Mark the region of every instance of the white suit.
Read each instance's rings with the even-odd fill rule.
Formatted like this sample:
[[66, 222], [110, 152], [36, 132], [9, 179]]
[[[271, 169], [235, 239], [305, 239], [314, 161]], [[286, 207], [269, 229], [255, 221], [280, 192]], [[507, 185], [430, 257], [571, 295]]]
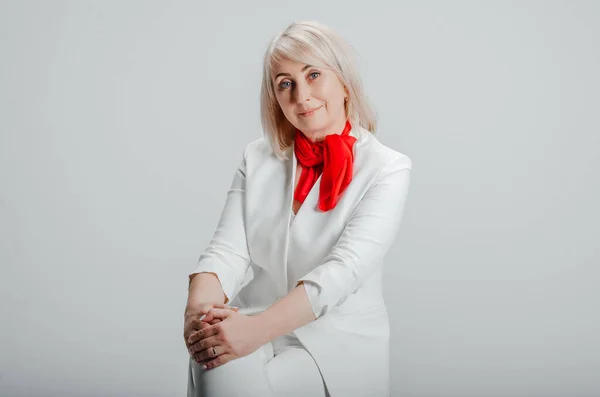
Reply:
[[209, 246], [200, 257], [198, 266], [194, 273], [215, 272], [231, 305], [241, 307], [267, 307], [290, 292], [302, 280], [316, 287], [319, 294], [310, 301], [315, 312], [322, 313], [316, 320], [293, 331], [315, 360], [332, 397], [389, 396], [389, 322], [382, 294], [383, 258], [393, 242], [398, 231], [409, 186], [411, 161], [408, 157], [381, 144], [376, 137], [363, 128], [353, 127], [350, 135], [355, 136], [353, 180], [342, 194], [335, 208], [324, 213], [317, 208], [320, 182], [319, 177], [290, 226], [296, 165], [293, 147], [289, 149], [290, 160], [281, 160], [275, 156], [263, 137], [246, 145], [243, 159], [236, 173], [219, 223]]

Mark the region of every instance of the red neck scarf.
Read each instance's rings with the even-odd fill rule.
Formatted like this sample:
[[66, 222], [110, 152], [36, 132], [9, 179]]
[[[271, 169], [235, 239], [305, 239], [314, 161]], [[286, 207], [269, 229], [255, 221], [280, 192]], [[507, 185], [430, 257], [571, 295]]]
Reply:
[[294, 194], [294, 198], [302, 204], [321, 173], [322, 176], [319, 195], [318, 208], [323, 211], [328, 211], [336, 206], [338, 198], [352, 180], [353, 166], [353, 148], [356, 138], [350, 135], [351, 125], [347, 119], [345, 127], [341, 134], [328, 134], [322, 142], [311, 142], [300, 130], [296, 131], [294, 142], [294, 152], [300, 164], [304, 167]]

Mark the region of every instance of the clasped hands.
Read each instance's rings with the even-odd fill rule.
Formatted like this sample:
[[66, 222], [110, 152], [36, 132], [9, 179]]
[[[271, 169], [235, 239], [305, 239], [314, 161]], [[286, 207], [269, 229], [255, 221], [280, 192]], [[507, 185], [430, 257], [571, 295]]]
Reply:
[[220, 303], [205, 303], [197, 309], [185, 314], [184, 331], [184, 339], [190, 355], [196, 362], [203, 365], [203, 369], [211, 369], [223, 365], [232, 360], [243, 357], [257, 350], [260, 346], [268, 341], [265, 337], [257, 317], [240, 314], [236, 308]]

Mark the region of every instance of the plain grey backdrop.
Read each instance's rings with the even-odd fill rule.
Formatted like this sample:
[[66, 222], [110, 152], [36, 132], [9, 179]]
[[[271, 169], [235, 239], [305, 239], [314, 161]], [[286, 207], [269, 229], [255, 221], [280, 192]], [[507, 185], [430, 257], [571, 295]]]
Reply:
[[342, 34], [360, 53], [363, 80], [380, 118], [378, 137], [383, 143], [410, 156], [415, 167], [401, 233], [387, 258], [385, 291], [392, 327], [391, 363], [393, 396], [414, 397], [558, 396], [579, 397], [600, 395], [599, 245], [600, 201], [600, 3], [596, 1], [253, 1], [0, 1], [0, 306], [0, 396], [183, 396], [186, 388], [188, 355], [181, 335], [189, 272], [211, 237], [245, 143], [262, 136], [258, 104], [263, 53], [270, 39], [293, 22], [305, 19], [326, 23]]

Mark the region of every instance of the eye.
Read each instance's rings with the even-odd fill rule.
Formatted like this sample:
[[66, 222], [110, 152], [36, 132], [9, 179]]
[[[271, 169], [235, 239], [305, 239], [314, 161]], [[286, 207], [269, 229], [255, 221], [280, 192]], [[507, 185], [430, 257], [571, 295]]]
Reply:
[[317, 77], [321, 74], [318, 72], [312, 72], [309, 76], [317, 75]]
[[291, 82], [287, 81], [283, 81], [277, 86], [281, 89], [284, 89], [290, 87], [284, 84], [287, 84]]

